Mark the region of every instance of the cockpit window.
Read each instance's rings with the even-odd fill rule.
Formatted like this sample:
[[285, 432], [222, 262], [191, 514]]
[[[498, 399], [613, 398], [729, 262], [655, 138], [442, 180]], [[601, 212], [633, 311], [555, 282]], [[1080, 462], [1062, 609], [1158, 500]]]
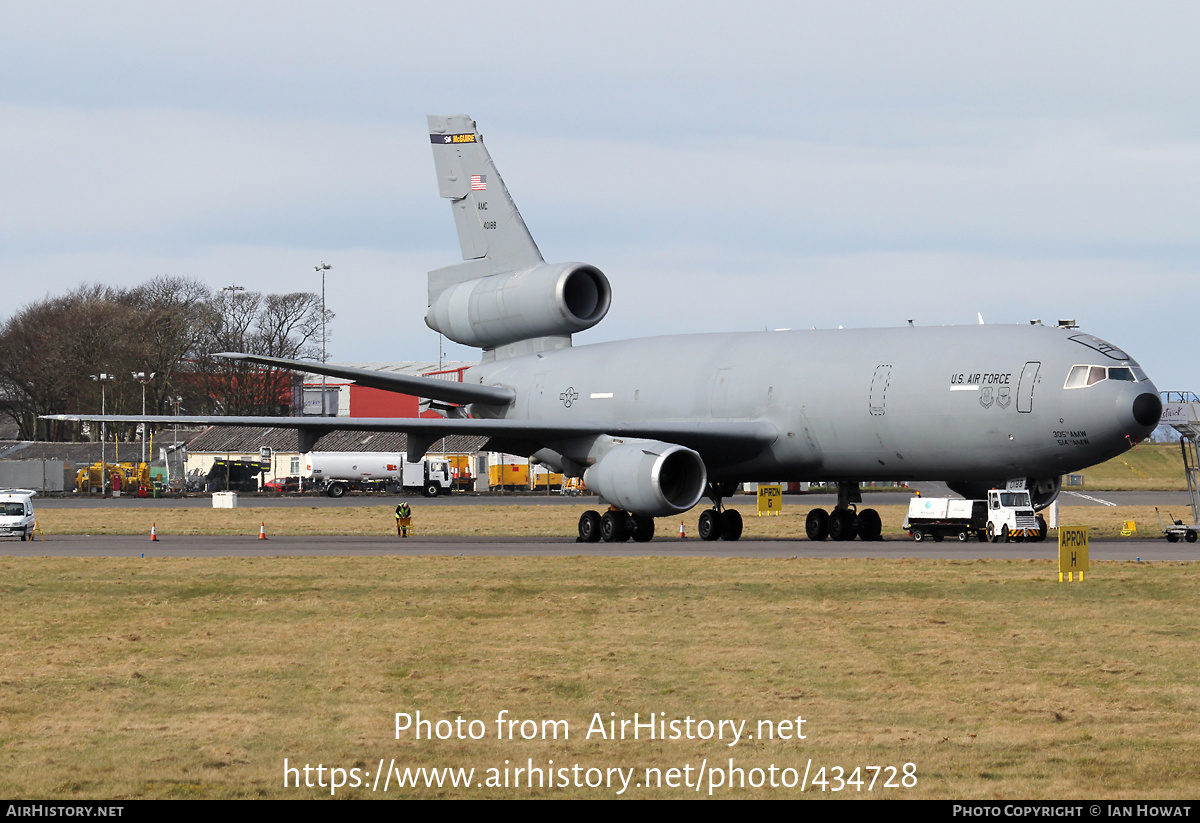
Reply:
[[1115, 367], [1108, 367], [1085, 365], [1076, 365], [1072, 367], [1063, 388], [1070, 389], [1088, 387], [1107, 379], [1128, 382], [1141, 382], [1148, 379], [1144, 372], [1134, 363], [1127, 366]]

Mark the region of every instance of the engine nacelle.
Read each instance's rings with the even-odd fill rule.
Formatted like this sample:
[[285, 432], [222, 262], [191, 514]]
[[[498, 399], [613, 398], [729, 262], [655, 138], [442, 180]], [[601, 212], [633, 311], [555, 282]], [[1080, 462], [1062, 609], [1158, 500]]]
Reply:
[[698, 503], [706, 487], [707, 477], [704, 463], [696, 452], [681, 446], [655, 441], [643, 440], [624, 443], [615, 447], [584, 472], [584, 483], [607, 502], [637, 515], [656, 517], [675, 515], [688, 510]]
[[[1034, 509], [1039, 511], [1051, 505], [1057, 498], [1061, 490], [1061, 475], [1050, 478], [1026, 478], [1026, 488], [1029, 492]], [[986, 499], [988, 490], [995, 488], [1004, 488], [1006, 484], [1002, 481], [951, 481], [946, 484], [951, 490], [969, 499]]]
[[605, 316], [611, 303], [611, 288], [605, 275], [596, 267], [580, 263], [543, 264], [505, 274], [499, 274], [462, 282], [445, 289], [427, 310], [426, 324], [459, 344], [488, 349], [532, 338], [570, 334], [591, 328]]

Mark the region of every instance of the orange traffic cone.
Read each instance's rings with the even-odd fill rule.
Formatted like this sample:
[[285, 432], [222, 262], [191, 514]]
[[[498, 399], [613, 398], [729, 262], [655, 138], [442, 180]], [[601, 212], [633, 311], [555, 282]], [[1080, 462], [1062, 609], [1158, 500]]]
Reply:
[[679, 528], [679, 535], [678, 533], [679, 538], [683, 539], [686, 537], [685, 528], [685, 524], [681, 521]]
[[265, 521], [260, 523], [260, 533], [258, 537], [259, 540], [266, 540], [267, 538], [265, 531]]
[[158, 542], [156, 531], [156, 524], [152, 522], [152, 526], [150, 538], [152, 542]]

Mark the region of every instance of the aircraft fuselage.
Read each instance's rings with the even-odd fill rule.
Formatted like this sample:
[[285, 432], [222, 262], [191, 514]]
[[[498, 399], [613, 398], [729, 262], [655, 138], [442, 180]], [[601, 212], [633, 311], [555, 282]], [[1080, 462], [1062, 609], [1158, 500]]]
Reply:
[[473, 406], [475, 416], [568, 422], [572, 420], [767, 421], [779, 432], [774, 442], [753, 455], [733, 449], [702, 452], [711, 480], [965, 480], [1024, 476], [1053, 477], [1110, 459], [1150, 434], [1159, 416], [1144, 407], [1158, 404], [1157, 390], [1147, 379], [1105, 379], [1077, 388], [1064, 387], [1072, 367], [1080, 365], [1131, 371], [1138, 365], [1110, 346], [1107, 353], [1072, 337], [1096, 340], [1078, 330], [1043, 326], [976, 326], [703, 334], [637, 339], [559, 349], [485, 363], [468, 371], [466, 381], [511, 388], [519, 399], [509, 408]]

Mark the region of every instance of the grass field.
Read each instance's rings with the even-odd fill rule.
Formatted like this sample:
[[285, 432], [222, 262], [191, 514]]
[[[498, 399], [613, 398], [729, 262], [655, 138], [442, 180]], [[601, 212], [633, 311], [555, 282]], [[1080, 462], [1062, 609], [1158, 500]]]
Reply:
[[1095, 491], [1130, 490], [1186, 490], [1181, 448], [1178, 444], [1142, 443], [1123, 455], [1083, 471], [1085, 489]]
[[[315, 507], [212, 509], [207, 508], [133, 509], [60, 508], [39, 510], [39, 523], [48, 538], [56, 534], [149, 534], [152, 523], [163, 536], [178, 534], [257, 535], [263, 523], [269, 535], [395, 535], [394, 502], [356, 507]], [[574, 537], [579, 516], [595, 504], [563, 505], [502, 505], [424, 506], [413, 503], [415, 526], [419, 535], [458, 536]], [[1143, 533], [1159, 534], [1158, 520], [1153, 507], [1061, 506], [1059, 519], [1065, 524], [1089, 526], [1093, 538], [1118, 537], [1124, 521], [1133, 519]], [[781, 515], [758, 518], [752, 497], [745, 497], [733, 506], [742, 513], [745, 525], [744, 538], [804, 538], [806, 514], [812, 505], [802, 497], [786, 496]], [[681, 521], [689, 538], [696, 535], [698, 508], [681, 517], [656, 519], [657, 536], [676, 536]], [[900, 527], [908, 510], [902, 506], [879, 506], [886, 539], [905, 536]], [[1184, 507], [1174, 513], [1180, 518], [1189, 513]]]
[[[1059, 584], [1050, 562], [621, 559], [581, 558], [0, 559], [0, 796], [31, 798], [236, 797], [329, 797], [329, 788], [284, 788], [284, 764], [345, 768], [371, 784], [378, 767], [476, 768], [475, 782], [485, 782], [494, 768], [498, 787], [339, 790], [344, 797], [609, 797], [620, 787], [512, 787], [512, 768], [539, 767], [635, 770], [625, 797], [695, 797], [692, 788], [636, 787], [652, 768], [694, 781], [700, 766], [723, 769], [717, 797], [799, 796], [798, 788], [728, 788], [728, 770], [792, 781], [809, 769], [808, 797], [1187, 798], [1200, 794], [1200, 681], [1195, 677], [1200, 638], [1194, 594], [1200, 569], [1196, 564], [1098, 564], [1084, 584]], [[634, 712], [667, 720], [745, 720], [754, 740], [608, 740], [585, 735], [593, 720], [631, 719]], [[406, 731], [396, 740], [395, 713], [417, 713], [427, 720], [480, 720], [481, 740], [416, 740]], [[566, 721], [569, 739], [496, 739], [499, 712], [521, 721]], [[917, 785], [883, 788], [888, 772], [834, 793], [835, 777], [853, 780], [855, 767], [895, 767], [898, 785], [909, 763]], [[783, 731], [794, 738], [799, 717], [805, 739], [758, 739], [758, 721], [792, 721]]]

